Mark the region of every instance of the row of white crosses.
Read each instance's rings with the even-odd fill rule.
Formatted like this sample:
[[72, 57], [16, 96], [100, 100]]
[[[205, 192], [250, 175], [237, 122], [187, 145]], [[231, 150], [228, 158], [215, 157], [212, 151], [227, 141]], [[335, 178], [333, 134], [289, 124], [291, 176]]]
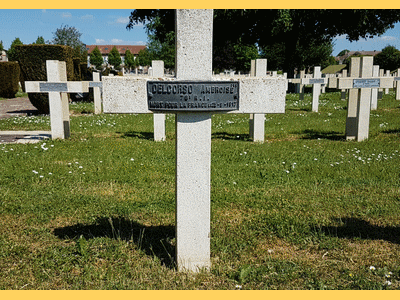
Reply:
[[[227, 111], [200, 110], [196, 111], [168, 111], [163, 113], [175, 113], [176, 132], [176, 253], [178, 270], [186, 270], [197, 271], [202, 268], [210, 268], [210, 179], [211, 157], [211, 118], [213, 113], [228, 113]], [[212, 46], [213, 10], [176, 10], [176, 78], [159, 78], [161, 89], [167, 93], [172, 88], [163, 90], [162, 85], [166, 82], [175, 87], [185, 81], [185, 85], [205, 84], [210, 86], [217, 85], [220, 81], [212, 77]], [[257, 114], [274, 113], [284, 113], [285, 106], [286, 82], [285, 78], [261, 77], [254, 77], [238, 78], [236, 82], [234, 77], [227, 77], [225, 81], [239, 87], [238, 96], [238, 103], [239, 107], [229, 113], [253, 113]], [[147, 84], [149, 80], [145, 78], [123, 77], [119, 78], [111, 77], [103, 77], [103, 101], [105, 113], [153, 113], [149, 109]], [[167, 105], [185, 105], [184, 94], [181, 94], [183, 100], [177, 100]]]
[[93, 82], [85, 81], [67, 81], [66, 63], [64, 61], [48, 60], [46, 63], [46, 69], [48, 81], [25, 81], [25, 89], [27, 93], [48, 93], [49, 97], [50, 124], [51, 128], [51, 135], [52, 139], [65, 139], [70, 137], [70, 126], [68, 93], [89, 93], [89, 87], [92, 87], [94, 92], [94, 99], [95, 113], [97, 114], [101, 112], [101, 99], [100, 90], [102, 87], [99, 76], [99, 73], [93, 72]]

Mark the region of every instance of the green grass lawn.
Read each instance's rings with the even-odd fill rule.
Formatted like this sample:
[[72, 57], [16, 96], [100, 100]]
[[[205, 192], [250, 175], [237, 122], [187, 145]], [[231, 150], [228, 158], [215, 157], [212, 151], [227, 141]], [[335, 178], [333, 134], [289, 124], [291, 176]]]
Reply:
[[[265, 128], [266, 143], [252, 143], [248, 136], [248, 115], [214, 115], [212, 120], [211, 235], [211, 270], [194, 275], [176, 272], [174, 268], [175, 242], [175, 116], [169, 114], [166, 121], [167, 141], [153, 142], [153, 123], [151, 115], [93, 115], [93, 104], [71, 104], [71, 138], [67, 140], [49, 140], [34, 144], [0, 144], [0, 289], [400, 289], [400, 101], [395, 101], [393, 90], [378, 103], [378, 110], [371, 112], [370, 137], [364, 142], [346, 141], [344, 137], [347, 102], [340, 100], [340, 93], [321, 94], [319, 113], [311, 113], [311, 95], [307, 94], [304, 101], [298, 101], [298, 95], [287, 95], [286, 114], [266, 115]], [[48, 115], [0, 120], [0, 130], [50, 130]]]

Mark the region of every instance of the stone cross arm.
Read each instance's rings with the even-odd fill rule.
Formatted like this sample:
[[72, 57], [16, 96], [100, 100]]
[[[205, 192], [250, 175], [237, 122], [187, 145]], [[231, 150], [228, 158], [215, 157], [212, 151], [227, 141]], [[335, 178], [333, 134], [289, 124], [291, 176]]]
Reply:
[[291, 79], [287, 79], [288, 82], [293, 83], [300, 84], [302, 79], [300, 78], [289, 78]]
[[301, 84], [307, 84], [305, 85], [312, 84], [327, 84], [328, 82], [328, 78], [302, 78], [301, 80]]
[[41, 93], [54, 92], [75, 93], [89, 93], [89, 82], [79, 81], [71, 81], [57, 82], [35, 81], [25, 81], [25, 88], [26, 92], [31, 93]]
[[393, 83], [394, 79], [393, 77], [370, 77], [356, 78], [349, 77], [345, 78], [338, 78], [338, 89], [343, 89], [366, 88], [389, 88], [393, 87]]
[[[230, 111], [227, 113], [285, 113], [286, 79], [282, 77], [272, 78], [256, 78], [249, 77], [237, 79], [239, 83], [239, 109]], [[153, 113], [148, 109], [147, 96], [147, 83], [148, 79], [129, 77], [103, 77], [103, 109], [104, 113]], [[160, 81], [166, 81], [177, 82], [175, 79], [168, 78]], [[166, 113], [175, 113], [172, 111], [166, 111]], [[218, 79], [214, 81], [218, 84]]]

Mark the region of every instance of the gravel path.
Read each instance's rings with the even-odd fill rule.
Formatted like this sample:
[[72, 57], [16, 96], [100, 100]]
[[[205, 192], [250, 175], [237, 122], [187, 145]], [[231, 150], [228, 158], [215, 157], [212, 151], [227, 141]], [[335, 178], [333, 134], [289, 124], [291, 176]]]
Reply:
[[[32, 105], [27, 97], [22, 97], [20, 98], [16, 98], [4, 100], [0, 100], [0, 119], [4, 119], [13, 117], [18, 116], [25, 116], [35, 114], [39, 111]], [[13, 132], [5, 131], [0, 131], [0, 144], [13, 143], [35, 143], [52, 136], [49, 132], [37, 132], [17, 131]]]

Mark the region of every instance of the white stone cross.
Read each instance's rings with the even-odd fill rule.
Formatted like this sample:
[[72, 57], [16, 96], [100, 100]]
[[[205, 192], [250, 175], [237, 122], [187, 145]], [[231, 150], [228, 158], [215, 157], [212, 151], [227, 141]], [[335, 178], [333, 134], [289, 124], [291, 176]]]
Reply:
[[[378, 89], [378, 100], [384, 99], [383, 98], [383, 89], [379, 88], [381, 89]], [[381, 69], [379, 71], [379, 77], [383, 77], [384, 75], [384, 71], [385, 70]]]
[[349, 94], [348, 111], [346, 123], [346, 139], [355, 139], [358, 141], [362, 141], [368, 138], [369, 132], [369, 124], [371, 104], [372, 88], [384, 88], [393, 86], [393, 77], [373, 77], [373, 56], [366, 56], [364, 57], [355, 57], [351, 59], [350, 72], [350, 77], [344, 78], [338, 78], [338, 89], [350, 89]]
[[[166, 115], [162, 113], [153, 113], [154, 136], [154, 141], [165, 141], [166, 137], [165, 128], [165, 123]], [[164, 61], [160, 60], [153, 60], [152, 63], [152, 71], [153, 77], [157, 77], [159, 78], [164, 77]]]
[[64, 139], [70, 137], [70, 130], [69, 109], [67, 93], [85, 93], [89, 92], [89, 82], [85, 82], [77, 81], [79, 82], [67, 81], [66, 68], [66, 63], [62, 61], [48, 60], [46, 62], [47, 76], [48, 81], [25, 81], [25, 89], [27, 93], [49, 93], [49, 104], [51, 131], [52, 139]]
[[[371, 95], [371, 110], [376, 110], [378, 105], [378, 89], [376, 88], [372, 88]], [[378, 77], [379, 73], [379, 67], [378, 65], [374, 65], [373, 68], [373, 72], [372, 76], [374, 77]]]
[[[345, 89], [342, 89], [341, 92], [341, 100], [346, 100], [347, 92]], [[343, 69], [342, 72], [342, 76], [340, 77], [347, 77], [347, 69]]]
[[[389, 77], [390, 77], [390, 70], [386, 70], [386, 76]], [[389, 94], [389, 88], [385, 88], [385, 94]]]
[[295, 93], [298, 93], [299, 95], [299, 100], [304, 100], [304, 84], [301, 83], [302, 79], [305, 78], [305, 70], [301, 70], [299, 74], [297, 74], [297, 77], [288, 79], [288, 82], [295, 84], [296, 84], [295, 89]]
[[[239, 87], [238, 99], [230, 102], [237, 102], [240, 107], [231, 111], [218, 111], [218, 113], [284, 113], [285, 108], [286, 80], [282, 77], [273, 78], [269, 77], [225, 77], [224, 82], [231, 82], [227, 88], [216, 88], [220, 81], [212, 77], [213, 10], [188, 10], [178, 9], [176, 13], [176, 78], [161, 78], [159, 82], [169, 82], [169, 86], [159, 84], [160, 88], [156, 88], [155, 93], [176, 94], [177, 100], [163, 103], [163, 107], [177, 107], [186, 106], [188, 97], [200, 99], [200, 95], [206, 95], [197, 103], [191, 103], [197, 107], [220, 105], [222, 103], [210, 101], [212, 92], [215, 99], [219, 99], [218, 93], [229, 95]], [[198, 271], [203, 268], [209, 268], [211, 264], [210, 259], [210, 180], [211, 158], [211, 115], [217, 111], [199, 109], [192, 111], [177, 111], [173, 109], [162, 112], [176, 114], [176, 254], [178, 270]], [[151, 113], [146, 99], [148, 95], [147, 86], [148, 79], [143, 79], [125, 77], [117, 80], [111, 77], [103, 77], [104, 113]], [[188, 95], [196, 83], [206, 86], [206, 94]], [[209, 99], [207, 93], [211, 94]]]
[[301, 81], [302, 84], [309, 84], [313, 85], [313, 89], [312, 96], [313, 94], [312, 105], [312, 111], [314, 112], [318, 112], [319, 101], [319, 97], [321, 93], [321, 84], [327, 84], [328, 82], [328, 78], [322, 78], [321, 75], [321, 67], [319, 66], [315, 66], [314, 69], [313, 78], [303, 78]]
[[[265, 114], [250, 114], [249, 123], [249, 134], [251, 139], [255, 142], [264, 142], [265, 130]], [[267, 59], [257, 59], [252, 61], [252, 67], [254, 71], [250, 72], [256, 77], [265, 77], [267, 69]]]
[[100, 81], [100, 76], [99, 72], [93, 72], [93, 81], [91, 82], [89, 82], [89, 87], [91, 87], [93, 88], [94, 98], [94, 113], [96, 114], [100, 114], [101, 112], [101, 89], [102, 85]]
[[397, 71], [397, 75], [398, 76], [394, 77], [394, 80], [396, 84], [396, 98], [394, 99], [399, 100], [400, 100], [400, 82], [399, 84], [400, 80], [400, 67]]

